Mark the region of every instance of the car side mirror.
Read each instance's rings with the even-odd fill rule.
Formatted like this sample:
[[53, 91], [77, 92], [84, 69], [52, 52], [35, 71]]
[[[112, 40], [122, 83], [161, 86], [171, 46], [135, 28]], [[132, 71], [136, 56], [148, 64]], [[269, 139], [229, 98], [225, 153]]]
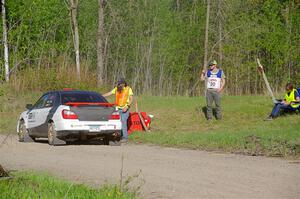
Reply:
[[26, 109], [29, 110], [33, 108], [33, 105], [31, 104], [26, 104]]

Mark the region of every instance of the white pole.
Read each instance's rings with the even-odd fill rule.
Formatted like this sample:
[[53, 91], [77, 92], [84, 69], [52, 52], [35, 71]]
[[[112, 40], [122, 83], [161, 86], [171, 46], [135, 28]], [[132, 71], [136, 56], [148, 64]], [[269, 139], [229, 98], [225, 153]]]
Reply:
[[259, 66], [259, 71], [261, 72], [265, 83], [270, 96], [271, 96], [273, 102], [276, 103], [277, 101], [275, 98], [269, 83], [266, 76], [264, 72], [263, 66], [261, 64], [259, 59], [257, 57], [257, 62]]

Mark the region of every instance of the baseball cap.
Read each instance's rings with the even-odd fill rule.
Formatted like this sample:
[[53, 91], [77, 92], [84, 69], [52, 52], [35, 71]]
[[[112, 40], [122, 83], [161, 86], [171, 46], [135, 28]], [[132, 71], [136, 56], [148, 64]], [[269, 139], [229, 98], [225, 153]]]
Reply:
[[121, 84], [126, 84], [126, 82], [124, 78], [120, 78], [117, 83], [118, 85]]
[[209, 66], [213, 65], [217, 65], [217, 62], [218, 61], [214, 60], [210, 62], [209, 65]]

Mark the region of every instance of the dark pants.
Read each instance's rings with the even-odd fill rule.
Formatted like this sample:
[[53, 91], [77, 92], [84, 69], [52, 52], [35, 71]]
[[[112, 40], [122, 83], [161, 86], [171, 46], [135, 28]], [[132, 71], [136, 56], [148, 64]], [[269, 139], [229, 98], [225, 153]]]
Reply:
[[212, 119], [212, 114], [213, 116], [212, 110], [212, 106], [213, 102], [215, 102], [216, 108], [216, 117], [217, 119], [221, 119], [222, 118], [221, 109], [221, 94], [214, 90], [209, 90], [209, 88], [206, 92], [206, 96], [207, 110], [207, 119]]
[[280, 113], [281, 110], [290, 110], [294, 111], [298, 109], [291, 107], [290, 105], [280, 104], [282, 103], [278, 103], [276, 104], [275, 104], [272, 111], [270, 116], [276, 118], [274, 117], [278, 117]]

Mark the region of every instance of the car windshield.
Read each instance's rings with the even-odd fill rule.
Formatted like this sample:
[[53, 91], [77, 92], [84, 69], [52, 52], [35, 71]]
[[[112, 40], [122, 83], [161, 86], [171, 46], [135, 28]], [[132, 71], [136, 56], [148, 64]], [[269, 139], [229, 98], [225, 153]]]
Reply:
[[106, 103], [107, 101], [104, 97], [99, 94], [95, 93], [63, 93], [61, 94], [62, 104], [65, 104], [69, 102], [91, 102], [102, 103]]

